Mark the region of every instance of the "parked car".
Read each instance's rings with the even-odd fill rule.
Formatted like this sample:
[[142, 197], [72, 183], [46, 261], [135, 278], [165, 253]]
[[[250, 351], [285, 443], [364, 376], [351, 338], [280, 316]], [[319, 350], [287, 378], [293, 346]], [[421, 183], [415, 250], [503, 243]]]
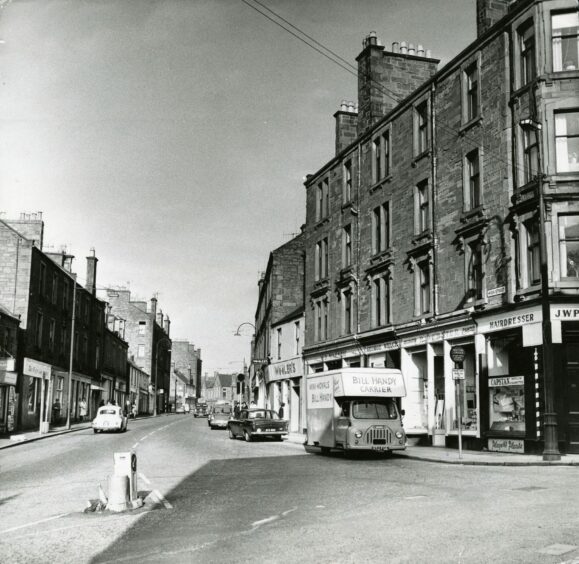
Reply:
[[216, 404], [213, 408], [211, 412], [208, 417], [208, 424], [211, 429], [221, 428], [226, 429], [230, 418], [232, 413], [232, 409], [229, 403], [223, 404]]
[[196, 405], [194, 412], [193, 413], [194, 417], [207, 417], [208, 413], [208, 407], [206, 404]]
[[92, 423], [92, 426], [94, 433], [106, 431], [110, 431], [123, 432], [127, 430], [127, 423], [128, 419], [122, 408], [118, 406], [108, 405], [99, 408], [96, 416]]
[[248, 442], [252, 441], [255, 437], [269, 437], [281, 441], [288, 433], [288, 421], [280, 418], [275, 411], [267, 409], [250, 409], [246, 410], [242, 410], [239, 417], [229, 420], [228, 427], [230, 440], [242, 437]]

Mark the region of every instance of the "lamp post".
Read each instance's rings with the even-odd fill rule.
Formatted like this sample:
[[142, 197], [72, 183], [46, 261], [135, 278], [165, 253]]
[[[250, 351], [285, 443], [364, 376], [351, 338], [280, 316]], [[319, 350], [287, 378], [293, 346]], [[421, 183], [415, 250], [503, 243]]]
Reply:
[[542, 134], [542, 124], [532, 119], [525, 119], [520, 122], [521, 126], [534, 130], [537, 136], [536, 140], [538, 145], [537, 158], [538, 198], [540, 231], [539, 244], [541, 284], [542, 336], [543, 362], [544, 402], [544, 440], [543, 461], [556, 461], [561, 459], [558, 444], [558, 433], [557, 414], [555, 410], [554, 399], [553, 355], [552, 340], [552, 327], [550, 315], [548, 270], [547, 243], [545, 224], [546, 220], [546, 214], [544, 198], [544, 184], [542, 160], [543, 143]]
[[[253, 356], [254, 351], [252, 346], [250, 362], [250, 366], [248, 372], [249, 379], [247, 383], [248, 395], [248, 402], [251, 395], [251, 389], [250, 387], [252, 378]], [[250, 322], [242, 322], [238, 327], [234, 335], [237, 336], [241, 336], [240, 330], [242, 326], [248, 325], [252, 327], [254, 332], [254, 337], [256, 332], [256, 328], [254, 324]], [[245, 387], [245, 385], [242, 381], [238, 384], [240, 387]]]
[[[157, 384], [158, 362], [158, 357], [159, 345], [165, 341], [171, 344], [171, 340], [167, 337], [162, 337], [157, 343], [155, 348], [156, 354], [155, 353], [154, 372], [154, 411], [153, 416], [157, 416]], [[171, 351], [171, 349], [167, 349], [167, 353]]]

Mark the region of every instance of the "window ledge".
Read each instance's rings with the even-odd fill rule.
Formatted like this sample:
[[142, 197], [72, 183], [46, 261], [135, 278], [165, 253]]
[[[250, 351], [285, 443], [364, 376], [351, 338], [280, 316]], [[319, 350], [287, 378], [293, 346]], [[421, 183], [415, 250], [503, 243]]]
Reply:
[[482, 124], [483, 120], [483, 116], [480, 114], [475, 117], [461, 125], [459, 129], [459, 134], [463, 136], [466, 132], [472, 128], [477, 125]]
[[314, 229], [318, 229], [319, 228], [323, 225], [327, 223], [329, 223], [329, 217], [325, 217], [324, 219], [318, 220], [314, 226]]
[[353, 207], [353, 201], [351, 200], [347, 202], [344, 202], [341, 207], [342, 212], [346, 211], [346, 210], [354, 208]]
[[430, 150], [428, 149], [414, 156], [411, 163], [412, 167], [416, 167], [418, 162], [421, 160], [426, 158], [430, 156]]
[[380, 189], [384, 186], [384, 184], [391, 182], [392, 178], [392, 174], [390, 174], [383, 178], [382, 178], [375, 183], [369, 188], [369, 192], [372, 193]]

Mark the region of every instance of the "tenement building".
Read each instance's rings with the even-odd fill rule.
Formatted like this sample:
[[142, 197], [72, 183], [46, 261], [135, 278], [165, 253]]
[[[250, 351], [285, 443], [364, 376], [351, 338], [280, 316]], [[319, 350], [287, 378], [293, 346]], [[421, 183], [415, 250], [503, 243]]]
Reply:
[[[442, 69], [424, 48], [403, 42], [384, 47], [373, 32], [367, 37], [358, 59], [358, 104], [344, 103], [336, 115], [336, 156], [307, 178], [305, 309], [306, 329], [304, 355], [307, 373], [350, 366], [398, 367], [404, 372], [407, 390], [404, 424], [408, 435], [429, 445], [437, 434], [448, 445], [456, 445], [460, 430], [465, 447], [520, 452], [543, 452], [547, 431], [562, 452], [579, 452], [579, 45], [577, 0], [477, 0], [477, 38]], [[462, 365], [454, 363], [458, 354], [465, 356]]]
[[[252, 345], [252, 360], [249, 387], [250, 397], [259, 407], [267, 407], [278, 410], [280, 403], [292, 396], [299, 402], [302, 374], [301, 368], [291, 375], [277, 364], [282, 360], [290, 360], [291, 357], [285, 355], [301, 356], [301, 353], [296, 354], [291, 347], [284, 347], [282, 356], [282, 327], [276, 325], [284, 320], [293, 322], [293, 317], [300, 316], [304, 301], [304, 233], [300, 234], [271, 252], [268, 261], [266, 269], [258, 283], [259, 292], [255, 318], [255, 333]], [[275, 325], [275, 338], [272, 341], [272, 329]], [[301, 333], [303, 329], [299, 329], [298, 338]], [[299, 411], [299, 404], [295, 408]]]

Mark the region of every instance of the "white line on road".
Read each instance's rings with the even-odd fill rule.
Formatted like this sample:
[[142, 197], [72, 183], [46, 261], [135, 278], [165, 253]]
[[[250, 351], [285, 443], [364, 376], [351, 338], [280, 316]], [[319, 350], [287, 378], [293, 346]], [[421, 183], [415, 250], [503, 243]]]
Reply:
[[47, 518], [33, 522], [22, 525], [1, 531], [0, 530], [0, 535], [11, 532], [28, 527], [36, 525], [42, 523], [58, 519], [71, 514], [72, 513], [63, 513], [58, 515]]
[[251, 526], [254, 528], [260, 527], [260, 526], [277, 520], [281, 517], [279, 515], [275, 515], [252, 523]]
[[152, 491], [152, 495], [161, 503], [165, 506], [166, 509], [172, 509], [173, 507], [159, 491], [155, 489], [155, 490]]
[[142, 473], [139, 473], [139, 477], [148, 485], [152, 484], [151, 483], [150, 480]]

